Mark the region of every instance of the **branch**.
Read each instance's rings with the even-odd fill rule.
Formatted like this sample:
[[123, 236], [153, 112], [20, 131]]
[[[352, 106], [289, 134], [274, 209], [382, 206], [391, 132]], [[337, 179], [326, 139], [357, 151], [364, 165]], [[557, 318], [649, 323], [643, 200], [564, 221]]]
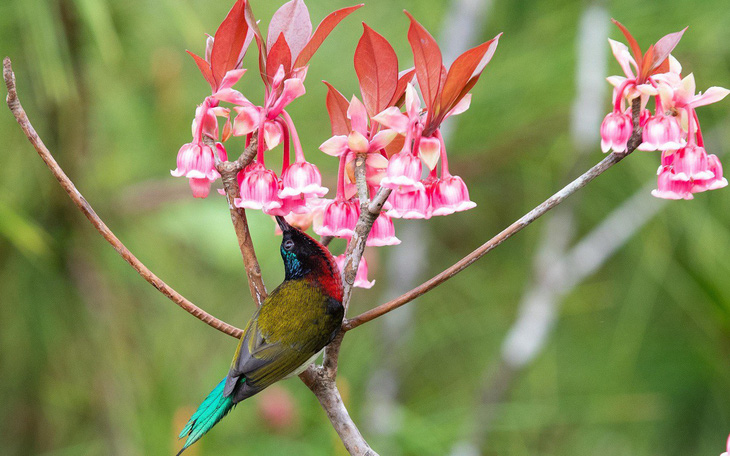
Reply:
[[335, 382], [324, 369], [311, 366], [308, 370], [301, 374], [300, 378], [305, 384], [316, 396], [334, 428], [350, 455], [365, 456], [379, 456], [376, 452], [369, 446], [353, 421], [345, 407]]
[[217, 163], [216, 167], [221, 176], [228, 203], [232, 221], [242, 256], [249, 286], [252, 297], [258, 307], [268, 295], [262, 278], [260, 266], [256, 255], [247, 221], [245, 209], [234, 206], [234, 199], [239, 196], [240, 190], [236, 175], [251, 162], [256, 153], [258, 141], [255, 134], [250, 143], [238, 159], [232, 162], [228, 161]]
[[134, 268], [145, 280], [186, 311], [205, 323], [220, 331], [237, 338], [241, 336], [241, 330], [214, 317], [195, 305], [165, 283], [151, 271], [129, 251], [100, 218], [57, 163], [31, 124], [18, 98], [16, 88], [15, 79], [10, 60], [7, 56], [3, 62], [3, 74], [8, 91], [7, 103], [10, 110], [26, 136], [59, 183], [75, 204], [105, 239], [109, 242], [128, 264]]
[[385, 314], [407, 303], [424, 294], [459, 273], [506, 240], [526, 227], [617, 163], [634, 151], [641, 142], [641, 129], [639, 125], [640, 101], [637, 97], [632, 104], [633, 123], [635, 127], [628, 144], [626, 152], [619, 153], [613, 152], [583, 174], [488, 241], [450, 267], [434, 277], [401, 296], [368, 311], [346, 322], [343, 330], [348, 331]]

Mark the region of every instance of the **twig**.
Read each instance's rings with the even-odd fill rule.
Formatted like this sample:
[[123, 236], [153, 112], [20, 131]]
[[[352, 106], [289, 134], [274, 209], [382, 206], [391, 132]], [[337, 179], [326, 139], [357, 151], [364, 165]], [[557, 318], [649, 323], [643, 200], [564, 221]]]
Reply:
[[[322, 366], [311, 366], [299, 377], [317, 397], [321, 405], [326, 412], [331, 423], [350, 455], [367, 456], [377, 456], [376, 452], [372, 450], [347, 412], [336, 385], [339, 352], [345, 332], [343, 328], [326, 348]], [[386, 189], [381, 189], [370, 203], [366, 181], [365, 156], [356, 157], [355, 169], [356, 183], [361, 206], [361, 214], [356, 226], [354, 235], [348, 244], [345, 254], [346, 259], [343, 277], [343, 306], [347, 309], [360, 260], [364, 251], [366, 241], [373, 224], [390, 192]]]
[[229, 207], [231, 218], [238, 241], [243, 260], [249, 286], [252, 297], [259, 307], [268, 294], [262, 278], [260, 266], [256, 255], [247, 221], [245, 209], [234, 206], [234, 200], [239, 194], [240, 190], [236, 175], [251, 162], [256, 153], [258, 141], [255, 134], [249, 145], [237, 160], [231, 162], [227, 161], [218, 163], [216, 167], [221, 176]]
[[316, 396], [327, 415], [331, 423], [350, 455], [357, 456], [379, 456], [376, 452], [369, 446], [353, 421], [345, 407], [335, 382], [324, 369], [312, 366], [299, 376], [305, 384]]
[[572, 182], [516, 221], [497, 235], [444, 271], [403, 295], [368, 311], [346, 322], [344, 329], [348, 331], [385, 314], [407, 303], [429, 291], [457, 274], [509, 238], [520, 231], [543, 215], [634, 151], [641, 141], [641, 129], [638, 122], [640, 105], [640, 101], [637, 97], [632, 104], [632, 111], [635, 128], [629, 141], [627, 151], [620, 153], [613, 152]]
[[7, 99], [8, 106], [26, 136], [62, 187], [67, 193], [74, 203], [101, 234], [130, 265], [149, 283], [187, 312], [214, 328], [220, 331], [237, 338], [241, 336], [241, 330], [214, 317], [195, 305], [169, 286], [159, 278], [131, 253], [106, 225], [76, 188], [75, 186], [55, 160], [31, 124], [17, 96], [15, 78], [9, 57], [5, 57], [3, 61], [3, 74], [8, 92]]

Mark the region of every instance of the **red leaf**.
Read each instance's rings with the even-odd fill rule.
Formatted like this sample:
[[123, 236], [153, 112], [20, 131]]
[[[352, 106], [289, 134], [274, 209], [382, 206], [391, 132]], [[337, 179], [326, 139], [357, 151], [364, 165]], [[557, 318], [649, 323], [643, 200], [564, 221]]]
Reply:
[[245, 15], [248, 26], [253, 31], [254, 35], [260, 42], [260, 49], [263, 48], [264, 54], [266, 56], [266, 45], [263, 38], [262, 34], [258, 26], [258, 24], [254, 16], [249, 2], [246, 2], [245, 11]]
[[682, 31], [669, 34], [661, 38], [654, 46], [654, 56], [650, 64], [648, 72], [650, 74], [661, 65], [666, 60], [677, 45], [682, 37], [683, 33], [687, 30], [686, 26]]
[[216, 82], [213, 76], [211, 68], [209, 63], [202, 58], [193, 53], [189, 51], [186, 51], [194, 60], [204, 77], [211, 87], [214, 92], [216, 89]]
[[291, 53], [292, 59], [296, 58], [309, 40], [312, 32], [312, 26], [308, 10], [306, 6], [302, 0], [292, 0], [282, 5], [273, 15], [269, 26], [267, 38], [267, 44], [270, 49], [273, 45], [275, 40], [278, 40], [280, 35], [283, 34]]
[[483, 69], [482, 61], [490, 49], [490, 47], [495, 40], [493, 39], [469, 50], [460, 55], [452, 64], [443, 87], [440, 106], [443, 111], [447, 112], [455, 103], [458, 96], [463, 88], [474, 75], [480, 65]]
[[280, 65], [283, 65], [285, 73], [289, 74], [291, 67], [291, 54], [284, 35], [283, 32], [270, 49], [266, 61], [266, 73], [269, 81], [272, 81]]
[[331, 123], [333, 135], [348, 135], [351, 131], [351, 127], [350, 122], [347, 116], [347, 111], [349, 107], [349, 103], [345, 97], [336, 89], [332, 85], [325, 81], [322, 81], [328, 86], [328, 92], [326, 98], [326, 105]]
[[323, 42], [335, 27], [347, 16], [357, 9], [363, 6], [363, 4], [353, 6], [340, 9], [331, 13], [321, 21], [311, 38], [298, 55], [295, 61], [294, 68], [299, 68], [305, 66]]
[[266, 46], [262, 39], [261, 35], [254, 33], [254, 37], [259, 51], [259, 59], [258, 57], [259, 65], [259, 73], [266, 86], [269, 87], [270, 85], [269, 80], [266, 75], [267, 75], [267, 70], [266, 61], [267, 53]]
[[237, 0], [232, 8], [217, 30], [214, 36], [214, 43], [211, 55], [211, 62], [212, 74], [216, 84], [220, 83], [226, 72], [234, 68], [236, 65], [242, 52], [248, 30], [248, 27], [245, 16], [245, 0]]
[[363, 23], [364, 30], [354, 54], [354, 66], [360, 85], [363, 101], [371, 118], [387, 107], [395, 92], [398, 82], [398, 61], [394, 50], [385, 38]]
[[650, 73], [651, 63], [655, 55], [655, 50], [654, 45], [650, 45], [646, 52], [640, 65], [640, 67], [642, 70], [638, 76], [637, 83], [642, 83], [646, 80]]
[[415, 67], [407, 70], [402, 71], [399, 75], [397, 86], [392, 98], [387, 106], [396, 106], [400, 107], [404, 102], [404, 97], [407, 84], [411, 82], [415, 74]]
[[[641, 49], [636, 41], [624, 25], [612, 18], [612, 22], [617, 25], [626, 38], [632, 51], [634, 59], [637, 63], [637, 65], [641, 65], [642, 60], [643, 61]], [[639, 73], [641, 73], [641, 68], [639, 68]]]
[[413, 52], [417, 78], [425, 103], [429, 111], [434, 107], [437, 102], [439, 94], [441, 81], [442, 62], [442, 58], [440, 50], [435, 40], [423, 26], [415, 20], [411, 14], [406, 11], [405, 13], [411, 21], [407, 36]]

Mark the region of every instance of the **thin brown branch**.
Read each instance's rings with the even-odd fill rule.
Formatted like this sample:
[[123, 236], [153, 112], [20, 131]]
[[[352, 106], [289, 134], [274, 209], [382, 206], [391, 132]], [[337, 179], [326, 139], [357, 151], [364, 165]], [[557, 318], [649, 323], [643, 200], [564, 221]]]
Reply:
[[195, 305], [169, 286], [151, 271], [129, 251], [100, 218], [58, 164], [39, 136], [30, 122], [18, 98], [16, 89], [15, 76], [13, 72], [10, 59], [6, 57], [3, 62], [3, 75], [8, 90], [7, 101], [8, 106], [26, 136], [59, 183], [75, 204], [99, 232], [132, 267], [149, 283], [187, 312], [214, 328], [220, 331], [237, 338], [241, 336], [241, 330], [214, 317]]
[[245, 209], [234, 206], [234, 200], [239, 194], [240, 190], [236, 175], [252, 161], [257, 149], [257, 140], [255, 136], [238, 159], [232, 162], [227, 161], [216, 164], [217, 169], [221, 176], [229, 207], [231, 218], [238, 241], [243, 260], [249, 286], [252, 297], [258, 307], [268, 295], [262, 278], [260, 266], [256, 255], [247, 221]]
[[[382, 204], [376, 205], [376, 210], [371, 210], [366, 177], [366, 154], [361, 154], [355, 160], [355, 177], [360, 203], [360, 216], [355, 228], [353, 237], [349, 241], [345, 253], [345, 260], [343, 274], [343, 305], [346, 313], [348, 308], [357, 271], [366, 245], [366, 241], [375, 220], [379, 214]], [[343, 324], [343, 329], [327, 347], [324, 354], [323, 367], [329, 377], [333, 379], [336, 377], [339, 352], [344, 335], [344, 326], [348, 324], [346, 320]], [[376, 197], [380, 196], [384, 204], [384, 200], [380, 191]]]
[[350, 416], [343, 402], [334, 380], [328, 376], [322, 369], [311, 366], [308, 370], [299, 376], [307, 387], [314, 393], [328, 417], [331, 423], [350, 455], [363, 456], [379, 456], [365, 440]]
[[401, 296], [350, 319], [343, 326], [344, 331], [348, 331], [385, 314], [415, 299], [436, 287], [465, 269], [487, 253], [558, 205], [563, 201], [634, 151], [641, 142], [641, 129], [639, 125], [640, 102], [637, 97], [632, 104], [633, 121], [635, 126], [634, 131], [628, 143], [627, 151], [620, 153], [613, 152], [597, 164], [492, 238], [453, 265], [432, 278]]

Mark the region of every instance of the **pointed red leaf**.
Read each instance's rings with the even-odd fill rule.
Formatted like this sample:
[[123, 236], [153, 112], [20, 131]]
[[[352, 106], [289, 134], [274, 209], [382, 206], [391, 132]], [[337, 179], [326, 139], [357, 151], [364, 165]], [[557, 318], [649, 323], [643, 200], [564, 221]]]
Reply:
[[661, 63], [657, 66], [651, 74], [655, 74], [666, 73], [670, 71], [670, 63], [668, 58]]
[[642, 60], [643, 61], [641, 49], [638, 44], [634, 38], [626, 28], [623, 24], [614, 19], [611, 19], [614, 24], [617, 25], [626, 38], [632, 51], [634, 59], [637, 63], [637, 65], [641, 65]]
[[259, 62], [259, 73], [263, 81], [268, 88], [270, 85], [269, 79], [267, 77], [267, 68], [266, 63], [267, 53], [266, 46], [262, 39], [261, 35], [254, 33], [254, 37], [256, 42], [259, 53], [258, 64]]
[[498, 37], [469, 50], [460, 55], [453, 63], [450, 68], [442, 90], [440, 107], [442, 111], [448, 112], [458, 101], [457, 99], [461, 91], [471, 78], [482, 71], [493, 55], [496, 48]]
[[666, 35], [659, 40], [654, 47], [654, 56], [650, 64], [649, 74], [652, 74], [653, 70], [657, 69], [669, 56], [679, 42], [687, 28], [686, 26], [683, 30]]
[[269, 27], [267, 37], [267, 45], [270, 49], [282, 33], [291, 52], [292, 59], [296, 58], [309, 40], [312, 32], [312, 26], [308, 10], [303, 0], [291, 0], [283, 5], [273, 14]]
[[283, 65], [285, 73], [289, 74], [291, 67], [291, 54], [284, 35], [282, 32], [269, 51], [266, 62], [266, 73], [269, 81], [272, 81], [280, 65]]
[[318, 26], [311, 38], [298, 55], [295, 61], [294, 68], [299, 68], [305, 66], [323, 42], [336, 26], [346, 17], [354, 11], [363, 6], [363, 4], [360, 4], [335, 11], [326, 16]]
[[328, 92], [326, 98], [326, 105], [331, 123], [333, 135], [348, 135], [351, 131], [350, 121], [347, 116], [347, 111], [349, 107], [349, 102], [340, 92], [327, 82], [323, 81], [328, 86]]
[[441, 81], [442, 61], [442, 56], [437, 43], [427, 30], [419, 23], [415, 20], [411, 14], [405, 11], [410, 20], [410, 24], [407, 37], [413, 52], [417, 78], [425, 103], [429, 111], [436, 105], [439, 95]]
[[227, 72], [235, 67], [243, 50], [243, 46], [246, 40], [248, 30], [248, 26], [245, 17], [245, 0], [237, 0], [232, 8], [217, 30], [214, 36], [214, 43], [211, 55], [211, 67], [214, 80], [219, 83]]
[[404, 102], [405, 91], [408, 83], [412, 82], [413, 78], [415, 74], [415, 68], [410, 68], [412, 69], [405, 70], [400, 73], [399, 74], [397, 86], [392, 98], [386, 107], [392, 106], [396, 106], [400, 107]]
[[266, 44], [259, 28], [256, 20], [254, 16], [249, 2], [246, 2], [245, 11], [245, 17], [249, 28], [253, 31], [254, 35], [260, 42], [260, 49], [263, 48], [264, 54], [266, 56]]
[[645, 54], [644, 55], [643, 60], [640, 66], [642, 70], [638, 76], [637, 83], [640, 84], [645, 82], [650, 73], [651, 68], [651, 64], [653, 60], [655, 54], [655, 50], [654, 45], [650, 45]]
[[369, 115], [374, 116], [387, 107], [395, 92], [398, 81], [398, 61], [394, 50], [385, 38], [363, 23], [363, 33], [356, 48], [354, 56], [354, 67], [360, 84], [360, 88], [365, 106]]
[[209, 63], [202, 58], [193, 53], [189, 51], [186, 51], [194, 60], [204, 77], [211, 87], [214, 92], [216, 89], [216, 83], [213, 77], [212, 71]]

